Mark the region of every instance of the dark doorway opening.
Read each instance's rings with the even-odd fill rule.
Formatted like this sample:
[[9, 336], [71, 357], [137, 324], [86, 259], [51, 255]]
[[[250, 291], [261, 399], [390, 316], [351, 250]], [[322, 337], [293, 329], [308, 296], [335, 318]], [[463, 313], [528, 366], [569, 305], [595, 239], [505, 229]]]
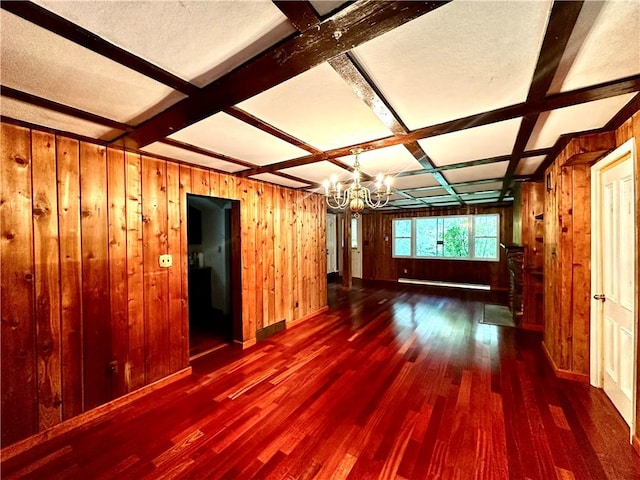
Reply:
[[241, 326], [240, 265], [240, 210], [238, 201], [197, 195], [187, 194], [188, 267], [189, 331], [190, 358], [198, 357], [242, 338]]

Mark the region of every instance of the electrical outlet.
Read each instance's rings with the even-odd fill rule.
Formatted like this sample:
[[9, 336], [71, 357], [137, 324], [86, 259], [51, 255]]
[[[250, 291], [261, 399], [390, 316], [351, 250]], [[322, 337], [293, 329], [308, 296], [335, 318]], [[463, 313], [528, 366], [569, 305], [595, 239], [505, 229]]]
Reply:
[[160, 267], [167, 268], [172, 266], [172, 256], [168, 254], [163, 254], [165, 255], [160, 255], [159, 259], [159, 263]]

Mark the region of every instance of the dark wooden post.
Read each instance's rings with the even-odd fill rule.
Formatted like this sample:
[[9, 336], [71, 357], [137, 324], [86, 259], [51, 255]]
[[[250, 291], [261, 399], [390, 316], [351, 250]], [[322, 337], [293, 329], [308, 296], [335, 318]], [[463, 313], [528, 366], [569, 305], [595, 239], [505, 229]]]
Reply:
[[351, 210], [347, 207], [344, 212], [343, 217], [344, 226], [343, 227], [343, 248], [342, 252], [343, 256], [342, 269], [342, 290], [350, 290], [352, 286], [351, 249]]

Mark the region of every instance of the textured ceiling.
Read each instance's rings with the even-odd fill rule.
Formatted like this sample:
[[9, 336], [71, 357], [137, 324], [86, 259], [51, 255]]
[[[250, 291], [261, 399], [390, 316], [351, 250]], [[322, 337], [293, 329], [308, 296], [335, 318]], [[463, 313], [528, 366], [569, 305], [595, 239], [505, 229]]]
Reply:
[[354, 162], [352, 147], [365, 148], [359, 159], [366, 177], [381, 172], [395, 177], [389, 209], [504, 202], [510, 201], [514, 182], [538, 177], [570, 136], [582, 133], [610, 129], [640, 106], [640, 2], [636, 0], [570, 2], [549, 0], [421, 2], [228, 0], [94, 1], [38, 0], [34, 2], [1, 2], [0, 111], [3, 119], [139, 149], [144, 152], [284, 186], [320, 193], [323, 180], [333, 175], [348, 182]]

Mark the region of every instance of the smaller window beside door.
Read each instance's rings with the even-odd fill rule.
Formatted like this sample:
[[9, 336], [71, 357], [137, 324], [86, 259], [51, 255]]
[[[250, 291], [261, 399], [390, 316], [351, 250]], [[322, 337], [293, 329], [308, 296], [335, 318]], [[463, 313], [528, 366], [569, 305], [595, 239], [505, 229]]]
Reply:
[[351, 248], [353, 249], [357, 249], [358, 247], [358, 225], [357, 218], [351, 218]]
[[499, 261], [499, 243], [500, 219], [498, 214], [485, 214], [481, 215], [440, 216], [392, 219], [393, 237], [392, 254], [393, 258], [417, 258], [421, 259], [436, 258], [489, 261]]

